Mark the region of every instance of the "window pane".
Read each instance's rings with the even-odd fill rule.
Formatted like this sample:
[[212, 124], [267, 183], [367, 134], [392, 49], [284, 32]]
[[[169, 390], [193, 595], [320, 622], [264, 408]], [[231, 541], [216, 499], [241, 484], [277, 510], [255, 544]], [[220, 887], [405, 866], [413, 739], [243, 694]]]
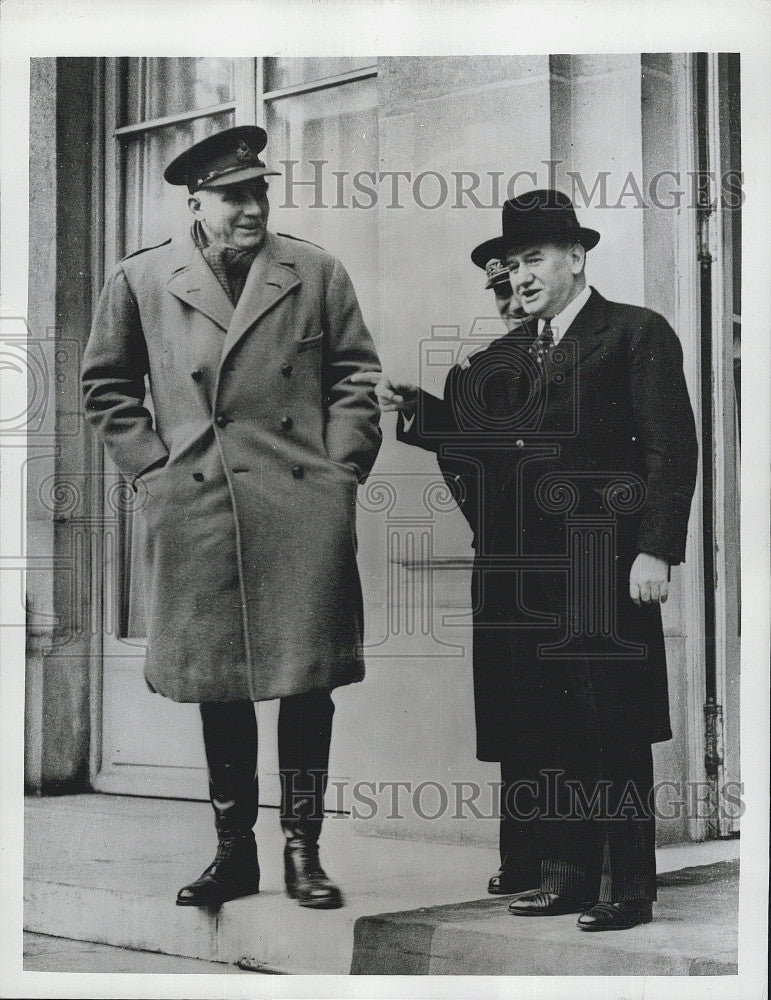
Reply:
[[228, 102], [234, 99], [234, 80], [235, 60], [228, 58], [133, 58], [125, 60], [125, 112], [123, 124], [131, 124]]
[[[353, 208], [354, 177], [362, 171], [376, 171], [378, 166], [377, 117], [377, 88], [375, 79], [367, 79], [308, 94], [276, 99], [266, 104], [267, 154], [269, 164], [281, 172], [282, 176], [273, 178], [270, 186], [271, 230], [287, 233], [317, 243], [342, 260], [352, 279], [367, 323], [372, 327], [378, 320], [377, 276], [378, 208]], [[324, 207], [311, 208], [319, 193], [314, 185], [299, 186], [291, 182], [312, 180], [316, 176], [311, 160], [327, 161], [320, 169], [321, 196]], [[369, 198], [359, 196], [363, 204], [369, 204]], [[291, 166], [282, 161], [295, 161]]]
[[265, 90], [270, 91], [315, 81], [375, 65], [377, 57], [353, 57], [265, 58]]
[[126, 143], [124, 155], [124, 205], [125, 235], [124, 246], [118, 250], [119, 255], [130, 253], [139, 248], [160, 242], [189, 228], [192, 222], [186, 203], [188, 188], [170, 185], [163, 180], [163, 170], [172, 159], [191, 145], [213, 133], [232, 126], [234, 122], [234, 113], [228, 112], [217, 115], [156, 129], [132, 138]]

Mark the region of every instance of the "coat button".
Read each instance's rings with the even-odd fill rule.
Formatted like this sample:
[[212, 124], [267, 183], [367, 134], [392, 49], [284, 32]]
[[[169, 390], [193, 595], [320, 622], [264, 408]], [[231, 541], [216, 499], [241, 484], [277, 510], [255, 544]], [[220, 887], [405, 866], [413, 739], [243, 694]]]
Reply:
[[203, 482], [205, 477], [204, 477], [203, 473], [199, 472], [194, 472], [192, 478], [197, 482]]
[[298, 465], [293, 467], [291, 471], [294, 478], [299, 480], [303, 478], [304, 474], [304, 469], [302, 465]]
[[522, 439], [518, 439], [515, 443], [518, 448], [523, 448], [524, 446], [524, 442]]
[[287, 431], [291, 430], [293, 423], [292, 417], [288, 415], [284, 415], [281, 419], [281, 426], [282, 430]]
[[282, 365], [280, 370], [282, 375], [288, 378], [292, 374], [293, 368], [292, 364], [288, 363], [284, 363], [286, 364]]
[[200, 370], [196, 370], [191, 373], [192, 378], [195, 382], [200, 383], [203, 379], [203, 372]]
[[230, 418], [229, 418], [222, 413], [215, 418], [215, 422], [220, 428], [224, 428], [227, 424], [231, 422]]

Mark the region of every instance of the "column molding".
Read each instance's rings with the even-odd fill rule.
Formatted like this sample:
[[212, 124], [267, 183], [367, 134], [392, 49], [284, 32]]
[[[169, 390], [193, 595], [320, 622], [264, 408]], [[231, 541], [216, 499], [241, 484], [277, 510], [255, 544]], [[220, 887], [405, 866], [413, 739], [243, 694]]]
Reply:
[[79, 385], [81, 358], [91, 318], [91, 174], [93, 59], [66, 58], [47, 61], [32, 77], [32, 105], [48, 108], [45, 120], [35, 124], [30, 140], [31, 178], [45, 176], [45, 185], [31, 188], [29, 336], [28, 349], [41, 356], [46, 378], [45, 412], [40, 427], [28, 428], [27, 496], [29, 560], [27, 578], [28, 628], [27, 689], [25, 715], [27, 719], [25, 785], [38, 793], [80, 791], [88, 788], [90, 721], [89, 664], [92, 650], [91, 607], [93, 596], [89, 533], [83, 527], [89, 517], [89, 440], [84, 430]]
[[[686, 700], [688, 732], [687, 755], [687, 781], [696, 783], [706, 781], [704, 708], [706, 697], [706, 684], [704, 654], [704, 577], [702, 499], [702, 478], [699, 474], [691, 511], [686, 558], [681, 577], [684, 600], [686, 679]], [[679, 278], [677, 289], [676, 314], [677, 329], [684, 341], [684, 372], [695, 415], [701, 412], [700, 296], [696, 255], [695, 213], [679, 212], [676, 230], [676, 268]], [[678, 161], [684, 175], [695, 169], [695, 152], [693, 140], [694, 89], [691, 56], [685, 54], [673, 56], [675, 134], [678, 141]], [[707, 819], [688, 817], [688, 834], [693, 841], [701, 841], [707, 838]], [[700, 420], [696, 419], [697, 433], [700, 440]], [[701, 468], [704, 457], [699, 439]]]

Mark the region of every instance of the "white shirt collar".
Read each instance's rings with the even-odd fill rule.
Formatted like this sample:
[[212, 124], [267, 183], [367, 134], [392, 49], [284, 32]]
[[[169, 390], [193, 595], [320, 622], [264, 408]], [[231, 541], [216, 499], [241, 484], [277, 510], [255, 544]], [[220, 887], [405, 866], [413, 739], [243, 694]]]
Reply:
[[[551, 319], [551, 323], [555, 343], [559, 342], [589, 298], [591, 293], [591, 288], [588, 284], [575, 298], [571, 300], [561, 312]], [[538, 325], [538, 333], [541, 333], [545, 325], [545, 320], [539, 318]]]

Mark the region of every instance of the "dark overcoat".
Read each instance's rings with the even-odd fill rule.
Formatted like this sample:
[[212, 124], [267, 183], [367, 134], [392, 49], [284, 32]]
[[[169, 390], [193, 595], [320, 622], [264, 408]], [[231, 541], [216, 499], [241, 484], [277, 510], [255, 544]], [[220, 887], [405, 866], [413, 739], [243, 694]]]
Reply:
[[486, 761], [510, 757], [517, 747], [539, 746], [544, 742], [614, 747], [632, 742], [655, 742], [671, 738], [664, 643], [659, 605], [636, 606], [629, 596], [629, 572], [638, 552], [659, 556], [671, 565], [682, 562], [698, 460], [694, 421], [684, 378], [680, 342], [664, 318], [648, 309], [610, 302], [594, 291], [545, 363], [539, 363], [530, 349], [537, 329], [532, 319], [449, 372], [443, 400], [420, 391], [416, 418], [407, 430], [400, 417], [398, 438], [436, 452], [440, 467], [472, 529], [475, 555], [472, 585], [475, 696], [478, 758]]
[[[152, 689], [177, 701], [265, 700], [348, 683], [362, 678], [362, 599], [356, 559], [355, 504], [357, 485], [369, 472], [380, 446], [379, 411], [372, 390], [350, 382], [351, 374], [380, 367], [347, 272], [333, 256], [306, 242], [268, 233], [235, 309], [190, 237], [141, 252], [122, 261], [108, 278], [97, 308], [82, 368], [86, 411], [119, 469], [133, 480], [146, 525], [143, 559], [149, 635], [144, 675]], [[144, 402], [147, 375], [155, 414], [153, 419]]]

